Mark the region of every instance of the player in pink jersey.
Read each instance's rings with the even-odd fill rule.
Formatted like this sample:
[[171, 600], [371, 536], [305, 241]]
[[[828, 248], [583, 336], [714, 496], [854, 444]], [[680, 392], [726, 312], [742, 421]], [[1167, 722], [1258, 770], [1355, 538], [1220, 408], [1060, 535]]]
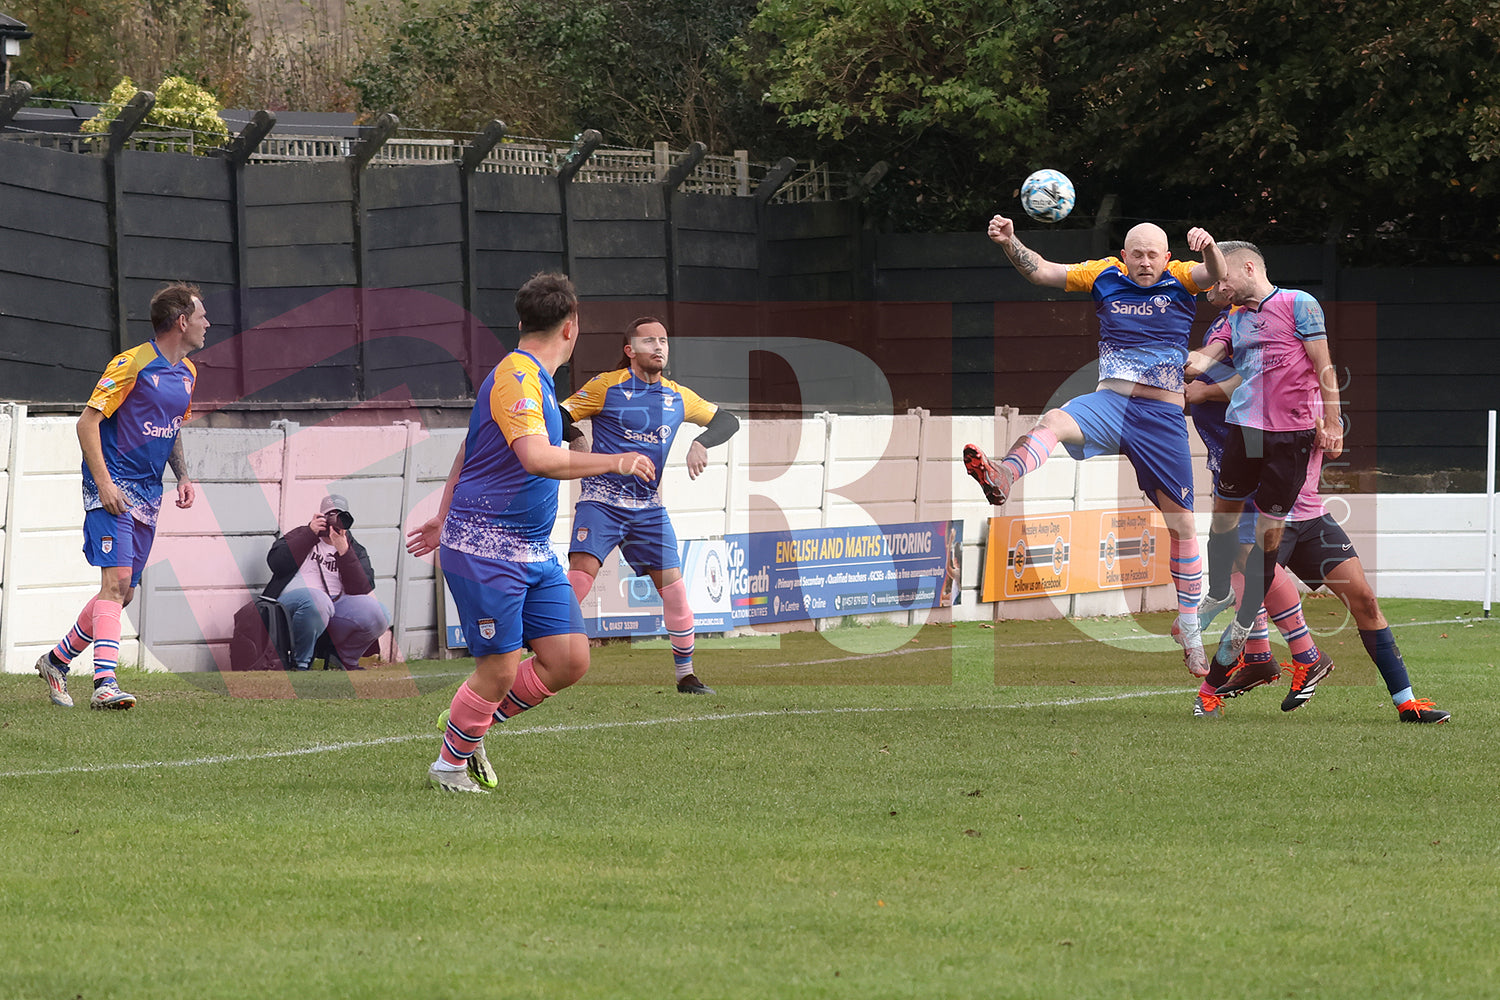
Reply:
[[136, 704], [136, 697], [120, 690], [116, 675], [123, 608], [131, 602], [151, 549], [162, 496], [162, 470], [169, 464], [177, 478], [177, 507], [190, 508], [195, 498], [179, 434], [180, 425], [191, 416], [191, 397], [197, 371], [186, 355], [203, 347], [209, 323], [197, 287], [176, 282], [159, 289], [149, 303], [154, 338], [115, 357], [100, 378], [78, 422], [77, 431], [83, 455], [84, 553], [90, 564], [101, 569], [101, 586], [65, 637], [35, 664], [54, 704], [68, 708], [74, 704], [65, 684], [70, 663], [90, 645], [94, 645], [94, 688], [90, 708], [127, 710]]
[[[1304, 484], [1313, 447], [1337, 457], [1344, 447], [1340, 403], [1320, 305], [1306, 292], [1277, 288], [1268, 279], [1262, 254], [1253, 244], [1236, 241], [1220, 245], [1227, 266], [1218, 288], [1235, 307], [1226, 314], [1224, 327], [1188, 359], [1187, 374], [1196, 377], [1229, 354], [1242, 383], [1233, 392], [1227, 414], [1229, 429], [1218, 482], [1209, 545], [1210, 593], [1204, 603], [1219, 603], [1227, 594], [1236, 553], [1239, 516], [1252, 494], [1259, 512], [1255, 547], [1248, 558], [1244, 593], [1234, 621], [1226, 629], [1214, 658], [1222, 668], [1234, 665], [1243, 650], [1273, 575], [1285, 520]], [[1320, 654], [1315, 662], [1303, 664], [1313, 685], [1333, 668], [1332, 662]]]
[[[1215, 719], [1222, 717], [1221, 701], [1279, 679], [1281, 671], [1272, 654], [1269, 639], [1269, 626], [1273, 620], [1298, 662], [1318, 662], [1321, 654], [1302, 613], [1300, 597], [1290, 575], [1279, 567], [1267, 591], [1240, 661], [1224, 666], [1213, 660], [1194, 700], [1193, 717]], [[1228, 365], [1220, 365], [1187, 383], [1186, 393], [1194, 425], [1207, 450], [1207, 465], [1217, 488], [1225, 446], [1230, 430], [1225, 417], [1232, 393], [1241, 381]], [[1237, 538], [1241, 543], [1234, 566], [1234, 583], [1242, 592], [1244, 556], [1254, 544], [1256, 516], [1253, 511], [1241, 515]], [[1205, 601], [1200, 608], [1200, 625], [1205, 631], [1219, 612], [1233, 603], [1232, 592], [1220, 602]], [[1228, 300], [1217, 286], [1205, 292], [1209, 304], [1226, 308]], [[1227, 323], [1231, 306], [1210, 327], [1206, 340], [1212, 340]]]

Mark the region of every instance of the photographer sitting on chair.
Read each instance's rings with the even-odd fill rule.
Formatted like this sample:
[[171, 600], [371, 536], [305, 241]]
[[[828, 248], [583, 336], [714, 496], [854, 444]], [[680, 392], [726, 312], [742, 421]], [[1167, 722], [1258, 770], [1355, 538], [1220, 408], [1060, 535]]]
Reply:
[[359, 669], [359, 658], [389, 626], [389, 615], [373, 592], [373, 568], [366, 550], [348, 531], [353, 522], [346, 497], [332, 493], [322, 500], [319, 510], [306, 525], [292, 529], [274, 543], [266, 559], [274, 576], [263, 592], [265, 597], [279, 599], [290, 619], [294, 665], [297, 670], [308, 670], [319, 638], [326, 629], [337, 659], [347, 669]]

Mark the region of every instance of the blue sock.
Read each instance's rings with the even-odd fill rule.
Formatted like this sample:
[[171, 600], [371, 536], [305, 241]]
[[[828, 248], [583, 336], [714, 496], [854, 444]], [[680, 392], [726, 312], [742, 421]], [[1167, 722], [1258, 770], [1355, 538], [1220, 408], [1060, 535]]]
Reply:
[[1390, 629], [1386, 627], [1378, 630], [1360, 630], [1360, 636], [1368, 654], [1377, 667], [1393, 699], [1405, 694], [1403, 701], [1410, 698], [1410, 681], [1404, 661]]

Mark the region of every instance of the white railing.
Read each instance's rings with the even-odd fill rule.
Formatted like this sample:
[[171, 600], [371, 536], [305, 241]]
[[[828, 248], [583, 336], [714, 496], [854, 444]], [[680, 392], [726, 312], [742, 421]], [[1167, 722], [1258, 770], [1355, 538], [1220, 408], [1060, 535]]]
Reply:
[[[651, 149], [600, 148], [595, 150], [574, 178], [578, 183], [660, 183], [687, 154], [660, 142]], [[729, 155], [705, 155], [679, 189], [689, 193], [747, 197], [768, 170], [765, 164], [752, 163], [744, 149]], [[572, 144], [505, 140], [496, 145], [477, 168], [479, 172], [543, 176], [556, 175], [574, 148]], [[321, 161], [349, 157], [359, 139], [336, 136], [270, 136], [263, 139], [249, 159], [258, 163]], [[459, 140], [396, 137], [386, 142], [371, 162], [380, 165], [448, 163], [461, 159], [466, 146]], [[845, 195], [846, 181], [826, 164], [804, 163], [772, 200], [784, 204], [837, 200]], [[2, 138], [65, 151], [102, 155], [108, 149], [107, 135], [5, 131]], [[193, 153], [199, 144], [191, 131], [140, 131], [131, 137], [128, 148]]]

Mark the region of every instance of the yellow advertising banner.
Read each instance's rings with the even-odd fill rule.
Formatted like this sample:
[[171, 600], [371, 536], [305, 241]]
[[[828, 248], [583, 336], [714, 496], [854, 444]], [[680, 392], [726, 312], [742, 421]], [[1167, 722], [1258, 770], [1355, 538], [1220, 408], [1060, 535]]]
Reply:
[[984, 602], [1154, 586], [1169, 583], [1169, 538], [1163, 518], [1153, 507], [1118, 510], [1091, 510], [1030, 517], [990, 518], [982, 593]]

